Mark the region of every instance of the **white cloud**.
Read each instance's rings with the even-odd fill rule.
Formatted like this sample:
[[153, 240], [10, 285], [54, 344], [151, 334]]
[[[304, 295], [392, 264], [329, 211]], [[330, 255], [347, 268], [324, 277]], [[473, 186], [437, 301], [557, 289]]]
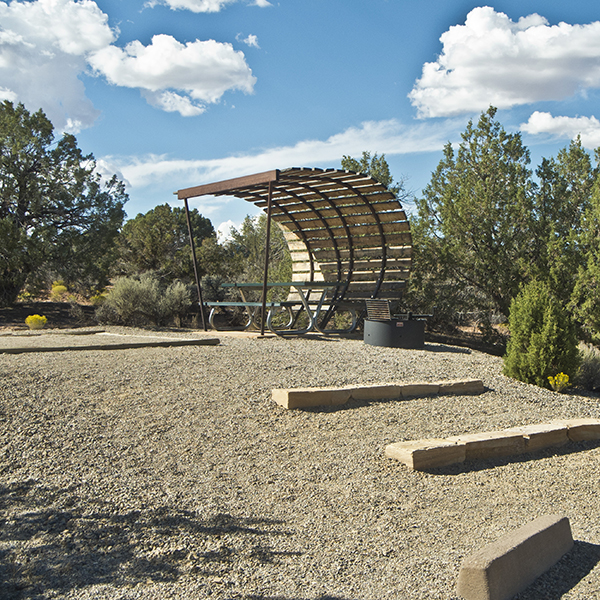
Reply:
[[[102, 161], [103, 168], [108, 172], [117, 173], [133, 190], [156, 185], [168, 180], [178, 189], [279, 168], [338, 164], [343, 155], [359, 156], [365, 148], [385, 155], [408, 154], [418, 152], [439, 151], [450, 136], [454, 137], [464, 123], [447, 121], [443, 124], [437, 123], [433, 126], [424, 123], [407, 127], [395, 120], [366, 122], [359, 127], [352, 127], [325, 140], [304, 140], [292, 146], [263, 149], [253, 153], [206, 160], [186, 160], [154, 155], [141, 157], [104, 157]], [[203, 205], [203, 211], [208, 215], [211, 211], [210, 206]]]
[[2, 102], [6, 101], [15, 102], [18, 100], [17, 94], [11, 90], [9, 89], [4, 88], [0, 88], [0, 101]]
[[253, 34], [249, 34], [246, 38], [242, 39], [242, 34], [238, 34], [236, 37], [236, 40], [241, 41], [250, 47], [260, 48], [258, 41], [257, 36]]
[[[145, 5], [150, 6], [163, 5], [167, 6], [173, 10], [188, 10], [197, 13], [212, 13], [219, 12], [225, 7], [230, 4], [237, 2], [239, 0], [151, 0]], [[254, 5], [260, 7], [272, 6], [267, 0], [255, 0]]]
[[[205, 112], [207, 104], [217, 102], [226, 91], [238, 89], [248, 93], [252, 92], [255, 80], [242, 52], [235, 51], [230, 44], [197, 40], [184, 45], [168, 35], [156, 35], [149, 46], [144, 46], [138, 41], [131, 42], [123, 49], [113, 45], [119, 32], [108, 27], [108, 16], [91, 0], [44, 0], [4, 2], [0, 0], [0, 100], [20, 101], [33, 111], [42, 108], [58, 130], [76, 133], [92, 125], [99, 114], [87, 97], [80, 75], [89, 71], [89, 67], [115, 85], [138, 88], [151, 105], [168, 112], [177, 112], [184, 116], [195, 116]], [[223, 5], [231, 0], [186, 1], [192, 4]]]
[[527, 123], [521, 124], [520, 129], [531, 134], [547, 134], [561, 138], [573, 139], [580, 135], [582, 143], [587, 148], [596, 148], [600, 146], [600, 121], [594, 117], [570, 117], [560, 116], [554, 117], [550, 113], [546, 112], [535, 111], [530, 117]]
[[256, 80], [246, 62], [243, 53], [234, 50], [231, 44], [217, 42], [213, 40], [191, 42], [183, 45], [170, 35], [156, 35], [147, 47], [136, 41], [132, 42], [122, 49], [112, 45], [99, 50], [89, 58], [90, 65], [100, 74], [104, 75], [110, 83], [121, 86], [142, 89], [151, 104], [170, 111], [177, 111], [186, 116], [198, 115], [205, 109], [204, 104], [217, 102], [226, 90], [239, 89], [251, 94]]
[[109, 28], [107, 17], [92, 0], [38, 0], [31, 2], [21, 2], [14, 0], [9, 3], [0, 1], [0, 79], [2, 83], [1, 98], [22, 102], [33, 111], [42, 108], [58, 129], [75, 132], [92, 124], [98, 113], [86, 97], [83, 83], [77, 78], [86, 68], [85, 55], [109, 44], [115, 39], [116, 33]]
[[216, 228], [217, 238], [220, 244], [227, 240], [231, 238], [231, 229], [234, 228], [238, 230], [241, 228], [241, 223], [237, 223], [230, 219], [222, 223]]
[[503, 108], [545, 100], [559, 100], [570, 97], [588, 88], [600, 87], [600, 21], [584, 25], [571, 25], [562, 22], [555, 26], [550, 26], [544, 17], [534, 14], [520, 19], [515, 23], [506, 15], [486, 6], [473, 9], [468, 15], [465, 24], [451, 27], [440, 37], [444, 49], [436, 61], [424, 64], [421, 78], [417, 81], [409, 97], [421, 118], [447, 116], [484, 110], [490, 105]]
[[154, 6], [158, 4], [166, 5], [173, 10], [188, 10], [197, 13], [211, 13], [218, 12], [227, 5], [237, 1], [238, 0], [155, 0], [147, 3], [148, 6]]
[[14, 0], [9, 4], [0, 1], [0, 21], [2, 25], [3, 35], [2, 43], [23, 44], [31, 48], [37, 47], [42, 52], [52, 53], [58, 51], [68, 54], [78, 56], [105, 46], [114, 40], [116, 34], [107, 26], [108, 18], [92, 0], [82, 0], [78, 2], [71, 0], [36, 0], [32, 2], [21, 2]]
[[[360, 156], [365, 149], [389, 156], [425, 152], [440, 152], [446, 142], [450, 139], [457, 139], [464, 126], [464, 120], [447, 119], [442, 122], [423, 122], [406, 126], [396, 120], [363, 123], [323, 140], [314, 139], [301, 141], [293, 145], [261, 149], [252, 152], [212, 159], [196, 160], [176, 159], [166, 155], [124, 156], [106, 156], [98, 161], [98, 167], [108, 175], [114, 173], [127, 185], [132, 201], [126, 206], [131, 216], [149, 209], [149, 202], [160, 203], [168, 200], [175, 206], [182, 205], [173, 194], [179, 189], [275, 169], [284, 169], [288, 167], [337, 167], [343, 155]], [[242, 220], [247, 213], [259, 213], [260, 209], [229, 197], [206, 197], [190, 199], [190, 206], [218, 223], [227, 219]]]
[[167, 112], [179, 112], [183, 117], [197, 116], [205, 112], [205, 107], [193, 103], [188, 97], [180, 95], [175, 92], [170, 91], [158, 92], [152, 92], [146, 91], [142, 94], [150, 104]]

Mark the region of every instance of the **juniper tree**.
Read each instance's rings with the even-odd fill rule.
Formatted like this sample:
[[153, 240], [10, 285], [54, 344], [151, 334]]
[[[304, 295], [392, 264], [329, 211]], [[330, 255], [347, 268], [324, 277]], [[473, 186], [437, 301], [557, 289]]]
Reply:
[[15, 301], [23, 286], [53, 278], [62, 279], [68, 286], [91, 290], [106, 285], [113, 243], [124, 218], [123, 206], [127, 199], [123, 184], [114, 177], [106, 183], [97, 172], [94, 157], [81, 152], [73, 135], [65, 134], [57, 141], [52, 124], [41, 110], [32, 114], [22, 105], [6, 101], [0, 104], [0, 305], [7, 305]]

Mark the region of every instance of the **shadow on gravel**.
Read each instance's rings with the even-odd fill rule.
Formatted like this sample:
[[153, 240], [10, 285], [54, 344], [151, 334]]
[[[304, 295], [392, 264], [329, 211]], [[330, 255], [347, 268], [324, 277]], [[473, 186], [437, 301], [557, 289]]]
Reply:
[[0, 486], [0, 514], [3, 524], [0, 533], [0, 597], [19, 600], [67, 595], [70, 590], [98, 584], [129, 588], [140, 583], [173, 582], [183, 575], [199, 580], [224, 579], [240, 560], [246, 568], [255, 568], [261, 564], [276, 563], [282, 557], [299, 553], [273, 551], [269, 546], [270, 537], [292, 535], [281, 529], [281, 522], [262, 518], [239, 518], [226, 514], [217, 514], [209, 519], [201, 519], [195, 512], [165, 507], [126, 511], [116, 510], [111, 504], [88, 498], [82, 499], [75, 486], [62, 490], [46, 488], [34, 480]]
[[553, 456], [563, 456], [590, 450], [600, 446], [600, 440], [593, 440], [584, 442], [570, 442], [562, 446], [556, 447], [551, 447], [534, 452], [503, 457], [503, 458], [474, 460], [462, 463], [455, 464], [445, 467], [424, 470], [424, 472], [434, 475], [458, 475], [470, 472], [481, 471], [516, 463], [524, 463], [536, 460], [539, 460]]
[[436, 352], [466, 354], [471, 354], [472, 350], [468, 347], [464, 347], [450, 346], [442, 344], [432, 343], [426, 342], [423, 350], [430, 352]]
[[558, 600], [571, 590], [593, 570], [600, 561], [600, 545], [580, 541], [576, 541], [573, 549], [568, 553], [555, 565], [536, 580], [532, 585], [515, 597], [515, 600]]

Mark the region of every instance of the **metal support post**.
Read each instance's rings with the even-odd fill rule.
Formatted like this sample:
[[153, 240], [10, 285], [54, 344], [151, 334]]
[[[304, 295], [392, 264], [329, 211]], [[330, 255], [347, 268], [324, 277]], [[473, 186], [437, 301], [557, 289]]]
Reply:
[[188, 202], [187, 198], [184, 198], [186, 216], [190, 242], [192, 258], [199, 302], [202, 324], [204, 331], [207, 331], [207, 327], [205, 319], [202, 293], [198, 271], [197, 259], [196, 257], [195, 246], [189, 210]]
[[265, 261], [263, 282], [262, 297], [261, 333], [261, 336], [264, 336], [266, 313], [267, 292], [268, 274], [269, 258], [270, 238], [272, 203], [273, 185], [273, 181], [269, 181], [268, 193], [267, 212], [266, 237], [265, 252]]

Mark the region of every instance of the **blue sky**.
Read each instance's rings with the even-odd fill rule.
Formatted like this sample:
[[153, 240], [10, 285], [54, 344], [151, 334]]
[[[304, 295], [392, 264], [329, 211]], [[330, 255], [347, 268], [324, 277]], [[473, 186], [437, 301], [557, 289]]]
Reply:
[[[396, 179], [405, 178], [407, 187], [419, 195], [437, 165], [445, 142], [458, 143], [467, 123], [493, 104], [500, 109], [497, 116], [508, 131], [521, 131], [535, 167], [542, 157], [552, 157], [578, 133], [589, 150], [600, 146], [600, 6], [597, 1], [512, 0], [484, 3], [456, 0], [16, 0], [0, 3], [0, 100], [22, 101], [30, 111], [42, 107], [59, 131], [74, 132], [84, 152], [93, 152], [102, 171], [118, 174], [127, 184], [130, 201], [125, 207], [130, 217], [166, 202], [179, 206], [174, 194], [178, 189], [251, 173], [294, 166], [339, 167], [342, 154], [359, 157], [363, 150], [385, 154]], [[204, 198], [191, 202], [218, 227], [240, 223], [255, 207], [240, 200]]]

